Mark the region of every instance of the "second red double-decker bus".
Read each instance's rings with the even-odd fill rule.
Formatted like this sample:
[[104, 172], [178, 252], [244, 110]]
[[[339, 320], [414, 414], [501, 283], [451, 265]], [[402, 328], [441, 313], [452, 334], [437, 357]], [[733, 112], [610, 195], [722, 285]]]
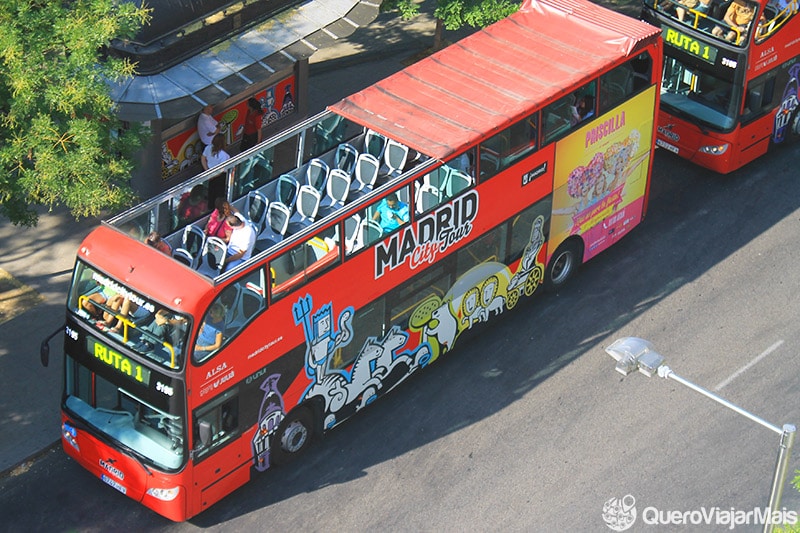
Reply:
[[[456, 347], [462, 334], [510, 311], [542, 286], [561, 287], [580, 264], [617, 242], [643, 219], [648, 198], [662, 57], [658, 29], [583, 0], [530, 0], [515, 14], [334, 105], [320, 115], [103, 224], [87, 237], [79, 249], [67, 304], [62, 439], [65, 452], [107, 484], [174, 521], [197, 515], [257, 474], [302, 453], [314, 435], [334, 427]], [[229, 230], [214, 228], [215, 204], [221, 213], [233, 206]]]
[[798, 104], [800, 69], [800, 19], [797, 0], [644, 0], [643, 19], [661, 28], [665, 45], [665, 57], [657, 138], [657, 145], [716, 172], [729, 173], [765, 154], [770, 146], [800, 139], [800, 108]]

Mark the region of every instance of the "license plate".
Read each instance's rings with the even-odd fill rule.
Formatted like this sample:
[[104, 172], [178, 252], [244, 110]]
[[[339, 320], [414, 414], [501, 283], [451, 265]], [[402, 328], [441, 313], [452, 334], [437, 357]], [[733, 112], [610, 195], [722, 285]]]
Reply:
[[112, 487], [124, 494], [126, 494], [127, 490], [125, 487], [113, 479], [104, 474], [101, 475], [101, 480]]
[[657, 138], [656, 141], [656, 145], [669, 151], [673, 153], [677, 154], [679, 153], [679, 149], [678, 147], [666, 142], [661, 139]]

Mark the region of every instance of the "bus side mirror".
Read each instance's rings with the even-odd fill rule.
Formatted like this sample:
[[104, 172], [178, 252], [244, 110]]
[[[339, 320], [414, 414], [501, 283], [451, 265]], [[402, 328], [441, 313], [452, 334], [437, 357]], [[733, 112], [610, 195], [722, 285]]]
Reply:
[[50, 351], [49, 344], [50, 340], [61, 332], [65, 330], [66, 326], [66, 322], [58, 328], [52, 333], [45, 338], [42, 342], [40, 346], [40, 356], [41, 364], [45, 367], [47, 367], [49, 363], [49, 355]]
[[43, 367], [47, 367], [49, 363], [49, 345], [47, 339], [42, 341], [40, 348], [40, 357], [41, 363]]

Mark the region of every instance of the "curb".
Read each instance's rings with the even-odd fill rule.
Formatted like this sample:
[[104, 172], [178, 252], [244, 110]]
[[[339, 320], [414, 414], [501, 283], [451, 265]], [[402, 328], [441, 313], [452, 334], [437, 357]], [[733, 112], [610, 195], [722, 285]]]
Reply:
[[[60, 439], [48, 445], [44, 448], [30, 455], [24, 459], [0, 472], [0, 480], [3, 480], [7, 478], [16, 476], [15, 471], [22, 469], [26, 464], [33, 463], [41, 458], [48, 453], [55, 450], [56, 448], [60, 448]], [[20, 474], [25, 472], [19, 472]]]

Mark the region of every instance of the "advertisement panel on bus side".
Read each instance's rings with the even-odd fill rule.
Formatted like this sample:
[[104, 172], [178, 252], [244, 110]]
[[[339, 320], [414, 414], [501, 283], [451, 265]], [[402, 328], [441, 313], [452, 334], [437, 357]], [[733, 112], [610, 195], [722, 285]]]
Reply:
[[653, 126], [652, 119], [656, 87], [652, 87], [637, 96], [598, 118], [557, 143], [554, 174], [553, 214], [550, 234], [552, 250], [573, 234], [582, 236], [585, 243], [584, 261], [589, 259], [608, 247], [641, 221], [647, 187]]

